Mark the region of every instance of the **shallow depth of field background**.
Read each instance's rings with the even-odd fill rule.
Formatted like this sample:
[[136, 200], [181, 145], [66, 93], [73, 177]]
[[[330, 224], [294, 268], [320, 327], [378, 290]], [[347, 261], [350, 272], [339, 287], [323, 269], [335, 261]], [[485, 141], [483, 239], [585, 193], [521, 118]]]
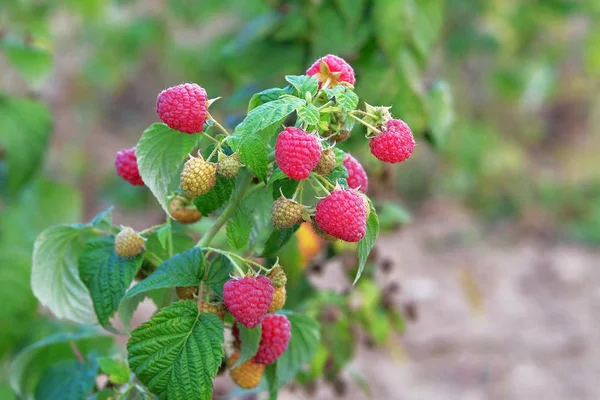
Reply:
[[[355, 128], [351, 142], [344, 144], [370, 170], [370, 196], [397, 206], [390, 212], [398, 221], [379, 239], [373, 277], [381, 289], [389, 291], [392, 303], [407, 316], [405, 333], [394, 332], [384, 344], [362, 340], [340, 388], [319, 383], [312, 388], [315, 398], [367, 398], [350, 376], [356, 372], [367, 379], [373, 399], [600, 399], [600, 322], [600, 161], [600, 2], [571, 0], [330, 0], [294, 1], [90, 0], [44, 1], [0, 0], [0, 94], [39, 98], [51, 109], [54, 131], [38, 177], [0, 202], [0, 356], [2, 377], [16, 351], [54, 330], [57, 322], [41, 314], [29, 289], [29, 260], [33, 239], [49, 224], [85, 221], [111, 204], [116, 205], [114, 221], [141, 229], [162, 221], [164, 214], [147, 189], [129, 186], [115, 175], [113, 161], [117, 150], [135, 145], [145, 127], [158, 120], [154, 108], [157, 93], [166, 87], [190, 81], [205, 87], [210, 97], [223, 96], [210, 111], [231, 129], [243, 118], [250, 95], [265, 88], [285, 85], [283, 74], [302, 74], [315, 59], [330, 52], [343, 57], [356, 69], [358, 95], [375, 105], [394, 105], [391, 113], [411, 124], [418, 146], [410, 160], [397, 166], [383, 166], [370, 155], [360, 127]], [[327, 263], [309, 272], [314, 283], [337, 290], [336, 265]], [[282, 398], [311, 398], [303, 391], [286, 390]], [[0, 381], [0, 399], [12, 397], [4, 379]]]

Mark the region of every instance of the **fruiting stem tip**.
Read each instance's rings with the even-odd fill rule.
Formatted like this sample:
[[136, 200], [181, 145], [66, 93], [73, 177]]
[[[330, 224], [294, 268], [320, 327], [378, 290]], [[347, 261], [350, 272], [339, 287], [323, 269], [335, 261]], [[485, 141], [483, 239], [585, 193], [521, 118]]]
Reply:
[[374, 127], [370, 124], [352, 114], [348, 114], [349, 116], [365, 126], [372, 130], [378, 134], [379, 134], [383, 133], [378, 129]]

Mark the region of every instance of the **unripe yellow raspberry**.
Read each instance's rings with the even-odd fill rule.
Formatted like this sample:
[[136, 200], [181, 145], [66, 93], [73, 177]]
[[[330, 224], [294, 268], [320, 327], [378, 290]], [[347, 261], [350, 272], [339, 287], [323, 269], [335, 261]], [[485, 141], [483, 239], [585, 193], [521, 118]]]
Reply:
[[313, 171], [314, 172], [323, 176], [327, 175], [335, 168], [336, 164], [336, 159], [335, 154], [331, 148], [323, 150], [319, 161]]
[[217, 168], [216, 164], [206, 161], [202, 158], [191, 157], [185, 164], [180, 177], [180, 184], [185, 194], [191, 197], [197, 197], [210, 191], [216, 185], [216, 172]]
[[239, 155], [235, 154], [229, 156], [221, 156], [218, 162], [218, 166], [217, 170], [220, 175], [231, 178], [237, 175], [241, 166]]
[[280, 287], [275, 289], [272, 302], [271, 303], [268, 310], [268, 313], [274, 313], [278, 311], [283, 308], [284, 305], [286, 300], [286, 291], [285, 287]]
[[132, 257], [136, 256], [141, 253], [144, 247], [145, 242], [143, 238], [130, 227], [124, 227], [117, 235], [115, 238], [114, 248], [116, 253], [120, 256], [125, 257]]
[[279, 229], [284, 228], [289, 228], [302, 221], [303, 206], [295, 201], [282, 196], [273, 203], [271, 213], [272, 221], [275, 227]]
[[224, 320], [225, 315], [226, 311], [226, 307], [222, 304], [212, 304], [204, 302], [202, 304], [202, 312], [204, 312], [211, 313], [216, 315], [222, 320]]
[[[252, 359], [230, 370], [230, 375], [233, 381], [240, 387], [244, 389], [250, 389], [256, 387], [260, 382], [265, 369], [265, 365], [256, 363]], [[235, 352], [230, 358], [228, 364], [229, 368], [232, 368], [238, 358], [239, 353]]]
[[272, 283], [274, 288], [279, 288], [285, 286], [287, 282], [287, 276], [285, 272], [282, 267], [278, 265], [272, 269], [267, 273], [267, 277], [271, 280]]
[[199, 289], [198, 286], [189, 286], [183, 287], [179, 286], [177, 287], [176, 288], [176, 293], [179, 298], [183, 300], [193, 300], [198, 294]]
[[187, 207], [181, 199], [177, 198], [170, 203], [169, 211], [172, 217], [179, 222], [183, 224], [191, 224], [197, 222], [202, 218], [202, 214], [194, 207]]

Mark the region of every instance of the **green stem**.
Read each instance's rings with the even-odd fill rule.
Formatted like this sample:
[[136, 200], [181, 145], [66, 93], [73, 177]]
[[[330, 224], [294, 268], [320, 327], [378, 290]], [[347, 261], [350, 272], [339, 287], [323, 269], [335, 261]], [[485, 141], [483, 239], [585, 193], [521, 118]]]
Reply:
[[[312, 177], [315, 179], [311, 179], [311, 181], [316, 183], [318, 187], [322, 189], [326, 194], [330, 194], [330, 191], [321, 183], [319, 179]], [[313, 187], [314, 189], [314, 186]]]
[[358, 113], [362, 115], [370, 117], [374, 119], [377, 119], [378, 117], [376, 115], [369, 113], [366, 112], [361, 110], [355, 110], [351, 113]]
[[118, 400], [126, 399], [131, 391], [135, 386], [132, 382], [126, 384], [122, 387], [121, 388], [118, 394]]
[[159, 229], [168, 224], [167, 223], [166, 221], [165, 223], [159, 224], [151, 227], [139, 232], [140, 235], [151, 233], [154, 231]]
[[204, 131], [201, 133], [207, 138], [216, 143], [217, 143], [218, 147], [222, 146], [221, 145], [221, 142], [217, 139], [211, 136], [207, 133]]
[[174, 252], [173, 239], [171, 222], [172, 222], [171, 218], [167, 216], [167, 223], [169, 226], [169, 233], [167, 238], [168, 250], [168, 256], [169, 258], [173, 257]]
[[381, 131], [375, 127], [361, 119], [352, 114], [348, 114], [348, 116], [349, 116], [365, 126], [378, 133], [379, 134], [381, 134]]
[[[209, 247], [208, 246], [207, 250], [216, 252], [217, 253], [230, 257], [234, 257], [239, 260], [248, 265], [253, 265], [265, 271], [269, 271], [269, 270], [260, 264], [250, 259], [245, 258], [233, 252], [218, 249]], [[237, 272], [241, 272], [243, 277], [243, 271], [240, 270]], [[236, 262], [233, 264], [237, 266]]]
[[[301, 180], [297, 187], [293, 195], [292, 200], [296, 201], [295, 200], [298, 194], [301, 190], [303, 182]], [[281, 188], [280, 189], [281, 191]]]
[[248, 173], [242, 180], [236, 191], [233, 195], [228, 205], [212, 226], [209, 229], [196, 245], [196, 247], [208, 247], [211, 241], [221, 228], [237, 210], [252, 179], [252, 175]]
[[220, 129], [226, 136], [230, 136], [229, 132], [209, 113], [207, 113], [207, 117], [212, 121], [214, 125]]
[[84, 363], [85, 361], [85, 360], [77, 346], [75, 342], [74, 341], [70, 341], [69, 344], [71, 348], [72, 351], [80, 363]]
[[156, 267], [160, 266], [163, 262], [163, 260], [161, 259], [155, 254], [151, 252], [145, 252], [144, 254], [144, 258], [154, 265]]
[[320, 111], [329, 106], [333, 104], [334, 104], [334, 102], [330, 100], [331, 101], [329, 101], [318, 108], [319, 110]]
[[253, 265], [265, 271], [269, 271], [265, 267], [258, 263], [250, 259], [248, 259], [238, 255], [238, 254], [231, 252], [230, 251], [229, 255], [234, 257], [250, 266], [251, 265]]
[[323, 182], [325, 185], [332, 189], [335, 189], [335, 185], [334, 185], [322, 176], [316, 173], [313, 173], [313, 174], [318, 180], [319, 181]]
[[215, 248], [207, 247], [205, 249], [225, 256], [226, 257], [231, 261], [238, 275], [241, 277], [245, 276], [245, 273], [239, 266], [231, 256], [233, 255], [238, 256], [234, 253]]
[[206, 286], [204, 283], [204, 281], [201, 281], [199, 285], [198, 295], [197, 302], [197, 307], [200, 312], [202, 312], [202, 306], [206, 292]]

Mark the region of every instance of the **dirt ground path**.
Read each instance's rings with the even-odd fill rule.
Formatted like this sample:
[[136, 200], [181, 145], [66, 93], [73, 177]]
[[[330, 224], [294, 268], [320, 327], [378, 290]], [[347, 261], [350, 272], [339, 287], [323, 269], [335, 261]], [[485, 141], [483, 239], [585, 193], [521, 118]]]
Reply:
[[[410, 324], [399, 342], [406, 358], [392, 361], [389, 349], [360, 349], [353, 366], [368, 379], [373, 399], [424, 400], [536, 399], [551, 400], [600, 399], [600, 349], [598, 313], [600, 309], [600, 253], [564, 243], [548, 244], [535, 239], [520, 239], [505, 232], [483, 232], [465, 213], [444, 206], [428, 209], [427, 218], [420, 218], [403, 231], [382, 237], [377, 244], [381, 256], [392, 259], [397, 268], [385, 279], [398, 281], [402, 288], [396, 299], [399, 305], [410, 299], [418, 301], [418, 319]], [[358, 388], [350, 384], [346, 395], [338, 397], [328, 387], [320, 387], [314, 397], [296, 392], [281, 394], [281, 399], [367, 399]], [[466, 282], [476, 282], [475, 290], [480, 292], [481, 305], [477, 307], [477, 296], [469, 295], [469, 284], [464, 284], [467, 275]]]

